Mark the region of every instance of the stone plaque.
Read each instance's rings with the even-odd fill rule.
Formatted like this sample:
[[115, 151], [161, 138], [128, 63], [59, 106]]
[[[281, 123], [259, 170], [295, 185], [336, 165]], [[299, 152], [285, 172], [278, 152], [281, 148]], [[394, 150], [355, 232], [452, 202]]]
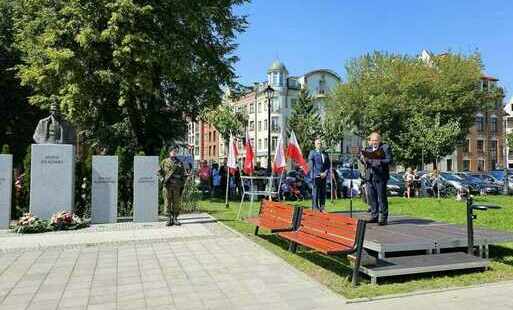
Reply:
[[11, 210], [12, 183], [12, 178], [13, 172], [12, 165], [13, 159], [12, 155], [0, 154], [0, 229], [8, 229], [10, 220]]
[[118, 179], [118, 160], [117, 156], [93, 156], [92, 161], [92, 198], [91, 221], [93, 223], [117, 223]]
[[75, 166], [74, 149], [73, 145], [65, 144], [32, 144], [31, 151], [31, 166], [30, 189], [30, 210], [34, 216], [45, 219], [49, 218], [55, 213], [62, 210], [73, 210], [74, 200], [74, 170]]
[[156, 156], [134, 156], [134, 214], [133, 216], [134, 222], [153, 222], [158, 221], [158, 180], [157, 171], [159, 168], [159, 158]]

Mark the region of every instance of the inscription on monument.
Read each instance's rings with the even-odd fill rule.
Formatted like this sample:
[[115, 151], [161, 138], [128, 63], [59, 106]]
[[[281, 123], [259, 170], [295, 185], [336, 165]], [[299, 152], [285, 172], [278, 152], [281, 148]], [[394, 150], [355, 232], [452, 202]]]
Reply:
[[12, 163], [13, 157], [10, 155], [2, 154], [0, 157], [0, 229], [8, 229], [10, 220], [12, 187]]
[[153, 222], [158, 220], [158, 186], [157, 171], [159, 167], [158, 156], [134, 156], [134, 222]]
[[118, 176], [118, 160], [117, 156], [93, 156], [92, 183], [92, 198], [91, 221], [94, 223], [117, 223]]
[[35, 216], [46, 219], [51, 217], [53, 214], [62, 210], [72, 210], [74, 202], [74, 170], [75, 166], [73, 145], [63, 144], [32, 144], [31, 165], [30, 204], [30, 210]]

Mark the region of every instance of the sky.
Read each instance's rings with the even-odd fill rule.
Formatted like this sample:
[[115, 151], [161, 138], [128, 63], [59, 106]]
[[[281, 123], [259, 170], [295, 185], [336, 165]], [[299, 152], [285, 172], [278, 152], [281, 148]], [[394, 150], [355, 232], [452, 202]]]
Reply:
[[246, 85], [265, 80], [267, 68], [276, 59], [283, 62], [291, 75], [300, 75], [315, 69], [330, 69], [345, 77], [345, 64], [351, 59], [375, 50], [412, 55], [418, 55], [423, 48], [435, 53], [450, 51], [467, 54], [477, 51], [481, 54], [486, 73], [499, 79], [507, 94], [506, 101], [513, 95], [513, 0], [391, 0], [387, 1], [373, 0], [350, 1], [346, 0], [253, 0], [252, 2], [236, 8], [236, 13], [248, 16], [249, 25], [246, 31], [238, 36], [237, 41], [239, 45], [236, 54], [240, 59], [235, 68], [240, 82]]

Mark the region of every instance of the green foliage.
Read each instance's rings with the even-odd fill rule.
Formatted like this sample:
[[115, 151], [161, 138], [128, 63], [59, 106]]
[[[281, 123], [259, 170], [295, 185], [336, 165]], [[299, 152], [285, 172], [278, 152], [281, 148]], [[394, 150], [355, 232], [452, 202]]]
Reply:
[[[398, 162], [409, 165], [419, 165], [422, 159], [422, 149], [427, 150], [424, 156], [426, 161], [431, 162], [435, 160], [437, 155], [442, 156], [452, 153], [456, 146], [464, 141], [469, 128], [474, 124], [476, 113], [480, 110], [487, 110], [503, 96], [502, 89], [498, 88], [488, 91], [480, 90], [480, 81], [482, 66], [479, 55], [475, 54], [468, 56], [450, 53], [439, 56], [433, 56], [430, 63], [414, 57], [375, 52], [350, 61], [346, 67], [347, 83], [341, 84], [335, 93], [333, 100], [328, 102], [326, 109], [331, 128], [349, 128], [356, 134], [363, 137], [375, 130], [380, 131], [385, 141], [391, 144]], [[432, 137], [420, 137], [419, 128]]]
[[294, 131], [302, 150], [301, 149], [303, 156], [308, 156], [309, 151], [314, 148], [314, 141], [317, 136], [324, 138], [321, 119], [318, 109], [311, 97], [306, 89], [301, 89], [297, 103], [291, 108], [293, 109], [288, 120], [288, 128]]
[[11, 152], [10, 153], [10, 148], [8, 144], [4, 144], [2, 147], [0, 154], [10, 154]]
[[52, 95], [57, 96], [62, 113], [79, 129], [81, 134], [92, 147], [106, 147], [110, 152], [120, 146], [138, 150], [143, 149], [147, 155], [157, 154], [161, 146], [170, 144], [184, 136], [186, 117], [196, 118], [204, 108], [215, 106], [221, 102], [222, 86], [235, 85], [233, 64], [238, 60], [233, 54], [236, 47], [235, 36], [246, 28], [246, 18], [234, 14], [235, 6], [242, 4], [245, 0], [153, 1], [103, 0], [79, 1], [17, 0], [15, 14], [16, 45], [22, 53], [23, 62], [18, 65], [20, 78], [23, 84], [32, 87], [35, 92], [30, 98], [30, 103], [47, 109]]
[[92, 150], [89, 148], [83, 148], [82, 157], [78, 159], [75, 163], [76, 167], [75, 168], [75, 211], [78, 215], [82, 217], [86, 216], [90, 216], [91, 208], [91, 189], [92, 167]]
[[214, 109], [209, 110], [204, 113], [202, 117], [210, 124], [214, 126], [218, 131], [221, 137], [227, 142], [229, 141], [230, 134], [237, 136], [243, 136], [246, 125], [248, 121], [248, 116], [240, 112], [235, 112], [228, 104], [223, 104], [218, 106]]
[[125, 147], [118, 146], [115, 152], [115, 155], [118, 156], [118, 165], [119, 163], [118, 172], [118, 216], [131, 216], [133, 209], [131, 197], [132, 197], [133, 177], [133, 159], [134, 153], [133, 153]]
[[513, 133], [510, 133], [506, 135], [506, 139], [507, 143], [509, 149], [513, 149]]
[[30, 95], [30, 89], [20, 85], [20, 80], [16, 77], [17, 71], [14, 67], [21, 62], [20, 52], [14, 45], [13, 18], [13, 6], [16, 1], [8, 0], [0, 0], [0, 110], [1, 119], [0, 124], [0, 145], [8, 144], [13, 155], [15, 167], [19, 165], [25, 154], [25, 150], [32, 142], [32, 137], [37, 121], [43, 117], [44, 113], [37, 107], [29, 105], [27, 97]]

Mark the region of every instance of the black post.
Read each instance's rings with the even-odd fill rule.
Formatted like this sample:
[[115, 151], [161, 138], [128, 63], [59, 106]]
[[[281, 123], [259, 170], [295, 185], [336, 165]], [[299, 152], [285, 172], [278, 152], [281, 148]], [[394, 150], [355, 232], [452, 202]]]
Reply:
[[272, 171], [271, 168], [271, 99], [269, 96], [268, 101], [268, 129], [268, 142], [267, 149], [268, 147], [267, 162], [267, 172], [268, 176], [270, 176]]
[[468, 254], [470, 255], [474, 255], [474, 241], [473, 220], [474, 219], [473, 212], [473, 201], [472, 196], [468, 195], [466, 203], [467, 209], [467, 228], [468, 248]]

